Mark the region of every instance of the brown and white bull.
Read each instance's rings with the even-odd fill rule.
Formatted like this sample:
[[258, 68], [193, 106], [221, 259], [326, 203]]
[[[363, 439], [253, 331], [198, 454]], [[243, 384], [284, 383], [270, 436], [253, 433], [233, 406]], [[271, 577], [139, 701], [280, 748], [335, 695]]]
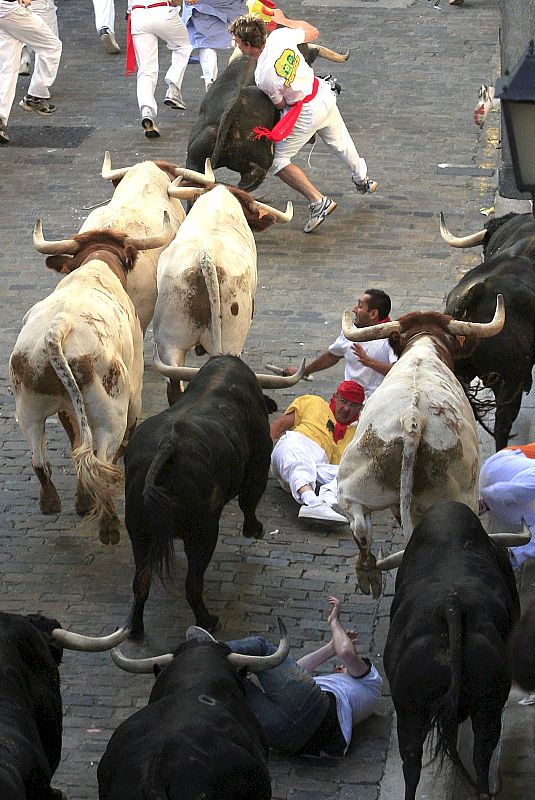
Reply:
[[[169, 196], [167, 190], [170, 183], [178, 174], [175, 166], [163, 161], [144, 161], [125, 168], [112, 169], [110, 153], [106, 151], [102, 171], [103, 178], [113, 181], [116, 190], [108, 204], [92, 211], [82, 225], [80, 232], [97, 231], [123, 232], [137, 238], [154, 235], [160, 232], [164, 212], [168, 213], [172, 237], [176, 234], [179, 226], [185, 217], [185, 213], [179, 200]], [[134, 305], [144, 333], [152, 318], [156, 301], [156, 276], [158, 260], [163, 246], [140, 253], [134, 267], [127, 275], [127, 291]]]
[[140, 415], [143, 371], [143, 336], [138, 316], [126, 289], [128, 272], [134, 268], [139, 250], [160, 248], [168, 243], [171, 235], [168, 223], [159, 235], [137, 238], [102, 231], [79, 234], [69, 240], [50, 242], [44, 241], [41, 221], [37, 220], [34, 233], [34, 245], [39, 252], [48, 253], [47, 266], [61, 273], [68, 273], [49, 296], [32, 307], [27, 313], [10, 359], [10, 371], [18, 420], [32, 451], [32, 465], [40, 483], [40, 506], [42, 514], [53, 514], [61, 511], [61, 501], [52, 480], [46, 453], [45, 421], [56, 412], [71, 441], [78, 479], [76, 494], [76, 510], [98, 519], [100, 540], [105, 544], [119, 541], [119, 523], [113, 500], [114, 490], [123, 473], [113, 462]]
[[380, 386], [365, 404], [354, 438], [342, 457], [338, 475], [338, 503], [349, 518], [353, 536], [360, 551], [356, 567], [359, 586], [364, 593], [380, 596], [382, 581], [371, 548], [372, 538], [371, 511], [390, 508], [400, 520], [406, 539], [410, 538], [414, 524], [437, 500], [458, 500], [477, 512], [477, 484], [479, 468], [478, 437], [474, 415], [464, 392], [452, 371], [454, 359], [474, 349], [479, 339], [495, 335], [502, 329], [505, 319], [503, 299], [499, 294], [493, 320], [489, 323], [470, 323], [458, 321], [438, 312], [410, 313], [393, 322], [362, 328], [353, 326], [348, 310], [343, 316], [343, 332], [351, 341], [367, 341], [388, 337], [398, 359]]
[[[293, 217], [290, 202], [285, 213], [258, 202], [242, 190], [214, 184], [202, 175], [184, 169], [185, 177], [207, 183], [210, 189], [175, 186], [168, 189], [184, 199], [197, 198], [171, 245], [162, 253], [158, 265], [158, 294], [154, 316], [154, 335], [157, 352], [162, 361], [171, 366], [184, 366], [187, 352], [194, 347], [211, 355], [223, 354], [240, 355], [253, 317], [257, 277], [256, 245], [251, 230], [264, 229], [276, 221], [287, 222]], [[168, 388], [169, 403], [176, 401], [180, 388], [178, 381], [170, 381]]]

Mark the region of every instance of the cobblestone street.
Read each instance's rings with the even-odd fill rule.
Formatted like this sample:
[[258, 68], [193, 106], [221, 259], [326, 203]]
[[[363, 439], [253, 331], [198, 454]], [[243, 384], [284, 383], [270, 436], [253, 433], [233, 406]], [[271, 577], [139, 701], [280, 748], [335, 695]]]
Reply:
[[[379, 190], [374, 195], [357, 195], [346, 171], [320, 140], [296, 159], [322, 191], [333, 196], [339, 207], [314, 234], [301, 233], [309, 212], [305, 201], [274, 177], [265, 181], [255, 196], [281, 208], [292, 199], [295, 219], [257, 236], [259, 281], [254, 318], [243, 357], [254, 370], [265, 371], [264, 364], [297, 365], [303, 356], [312, 359], [338, 336], [342, 313], [366, 287], [381, 287], [393, 298], [392, 318], [412, 310], [442, 310], [446, 294], [463, 272], [480, 261], [480, 250], [451, 250], [439, 237], [439, 212], [444, 211], [450, 229], [456, 233], [479, 230], [484, 222], [479, 210], [493, 205], [499, 137], [499, 114], [491, 114], [482, 132], [471, 121], [479, 85], [498, 75], [499, 0], [468, 0], [461, 8], [426, 0], [292, 0], [282, 5], [288, 17], [308, 19], [320, 29], [322, 45], [352, 54], [346, 64], [316, 63], [318, 75], [334, 71], [343, 87], [338, 106]], [[125, 620], [132, 600], [133, 556], [125, 529], [118, 546], [102, 546], [95, 527], [81, 521], [74, 511], [74, 473], [66, 435], [55, 417], [47, 422], [48, 451], [64, 510], [57, 516], [40, 515], [37, 484], [26, 443], [18, 426], [8, 376], [8, 359], [26, 311], [55, 287], [57, 278], [31, 246], [35, 217], [42, 217], [46, 239], [72, 237], [93, 206], [111, 197], [111, 186], [99, 176], [105, 149], [111, 150], [113, 166], [119, 167], [152, 157], [185, 164], [187, 138], [205, 89], [198, 64], [189, 65], [182, 90], [187, 110], [180, 113], [161, 104], [158, 118], [163, 137], [150, 141], [143, 136], [136, 103], [135, 80], [124, 78], [125, 4], [116, 3], [120, 57], [102, 53], [89, 1], [58, 0], [58, 19], [65, 50], [52, 96], [59, 109], [51, 121], [24, 113], [17, 107], [30, 79], [21, 77], [9, 125], [11, 146], [0, 149], [2, 185], [0, 260], [3, 316], [0, 369], [2, 463], [1, 468], [0, 606], [4, 611], [48, 613], [68, 628], [88, 634], [108, 633]], [[235, 501], [223, 513], [219, 542], [205, 580], [205, 603], [222, 620], [218, 638], [229, 639], [255, 632], [277, 638], [277, 616], [287, 624], [294, 652], [313, 650], [327, 637], [326, 600], [332, 593], [344, 601], [342, 622], [358, 630], [361, 652], [372, 657], [380, 672], [394, 578], [389, 575], [380, 601], [356, 593], [355, 546], [347, 527], [333, 529], [297, 518], [297, 504], [271, 478], [258, 512], [267, 533], [261, 542], [241, 537], [242, 515]], [[61, 670], [64, 717], [63, 757], [54, 781], [73, 800], [97, 798], [97, 764], [116, 725], [146, 703], [153, 679], [119, 672], [107, 654], [65, 653]], [[391, 730], [392, 707], [386, 683], [380, 711], [358, 727], [349, 755], [341, 762], [270, 759], [274, 800], [378, 800]], [[156, 581], [147, 604], [145, 643], [123, 645], [127, 654], [152, 655], [172, 650], [194, 619], [184, 595], [185, 560], [179, 544], [176, 581], [165, 589]], [[343, 362], [290, 390], [272, 392], [282, 412], [297, 394], [312, 392], [328, 399], [343, 376]], [[144, 418], [166, 407], [165, 381], [152, 370], [152, 330], [145, 339]], [[390, 513], [374, 518], [375, 543], [387, 553], [401, 535]], [[161, 77], [168, 65], [168, 50], [160, 49]], [[166, 89], [162, 78], [157, 99], [161, 103]], [[204, 360], [191, 356], [188, 363], [198, 367]], [[485, 456], [490, 452], [488, 437], [482, 439]]]

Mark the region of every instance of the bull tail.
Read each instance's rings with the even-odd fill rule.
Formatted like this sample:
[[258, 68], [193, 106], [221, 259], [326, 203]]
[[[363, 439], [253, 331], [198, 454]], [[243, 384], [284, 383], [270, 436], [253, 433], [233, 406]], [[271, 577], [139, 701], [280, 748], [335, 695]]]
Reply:
[[148, 566], [151, 572], [155, 571], [162, 580], [168, 579], [173, 570], [175, 553], [174, 544], [175, 531], [173, 521], [176, 517], [176, 505], [174, 500], [165, 489], [164, 480], [170, 469], [170, 464], [176, 456], [178, 447], [178, 439], [174, 431], [169, 442], [161, 445], [146, 475], [143, 493], [144, 506], [148, 516], [152, 522], [152, 530], [151, 547], [148, 556]]
[[209, 299], [211, 314], [212, 345], [213, 347], [212, 354], [222, 354], [221, 306], [220, 289], [215, 262], [208, 251], [204, 251], [200, 256], [201, 270], [205, 281]]
[[115, 512], [113, 501], [113, 490], [122, 480], [122, 472], [119, 467], [102, 461], [94, 454], [93, 437], [88, 421], [83, 397], [64, 352], [64, 342], [71, 329], [71, 322], [68, 314], [60, 313], [55, 316], [45, 336], [45, 349], [50, 363], [70, 398], [80, 431], [80, 445], [72, 451], [78, 479], [92, 499], [92, 508], [88, 518], [99, 520], [106, 516], [113, 516]]
[[425, 427], [425, 417], [419, 410], [417, 406], [417, 394], [408, 409], [401, 414], [401, 427], [403, 443], [403, 449], [401, 465], [400, 492], [400, 515], [402, 528], [407, 541], [412, 534], [413, 527], [410, 509], [414, 478], [415, 464], [420, 441]]
[[448, 631], [450, 676], [450, 683], [446, 692], [433, 706], [431, 712], [431, 726], [432, 734], [436, 740], [434, 757], [440, 757], [442, 763], [447, 755], [463, 778], [474, 790], [477, 786], [462, 762], [457, 749], [458, 713], [462, 674], [464, 625], [462, 608], [456, 593], [452, 593], [449, 599], [438, 612]]

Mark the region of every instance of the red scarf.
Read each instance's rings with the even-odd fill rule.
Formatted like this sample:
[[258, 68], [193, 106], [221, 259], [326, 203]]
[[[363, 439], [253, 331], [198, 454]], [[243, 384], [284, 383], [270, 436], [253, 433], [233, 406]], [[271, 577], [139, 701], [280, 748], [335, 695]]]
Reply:
[[275, 125], [272, 130], [259, 126], [254, 127], [252, 131], [255, 135], [256, 140], [262, 137], [278, 143], [288, 137], [292, 131], [300, 114], [303, 105], [311, 101], [316, 96], [319, 86], [319, 80], [314, 76], [312, 91], [308, 96], [292, 105], [289, 110]]
[[131, 13], [128, 14], [127, 27], [126, 52], [126, 68], [125, 73], [127, 77], [132, 75], [136, 72], [137, 66], [133, 40], [131, 32]]

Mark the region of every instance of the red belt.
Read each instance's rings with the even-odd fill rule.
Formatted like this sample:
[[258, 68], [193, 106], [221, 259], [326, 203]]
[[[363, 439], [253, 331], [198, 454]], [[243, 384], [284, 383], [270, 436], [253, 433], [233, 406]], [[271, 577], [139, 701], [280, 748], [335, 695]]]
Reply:
[[157, 2], [159, 3], [155, 3], [148, 5], [133, 5], [131, 9], [131, 10], [138, 9], [148, 9], [157, 7], [168, 6], [172, 5], [168, 2]]

